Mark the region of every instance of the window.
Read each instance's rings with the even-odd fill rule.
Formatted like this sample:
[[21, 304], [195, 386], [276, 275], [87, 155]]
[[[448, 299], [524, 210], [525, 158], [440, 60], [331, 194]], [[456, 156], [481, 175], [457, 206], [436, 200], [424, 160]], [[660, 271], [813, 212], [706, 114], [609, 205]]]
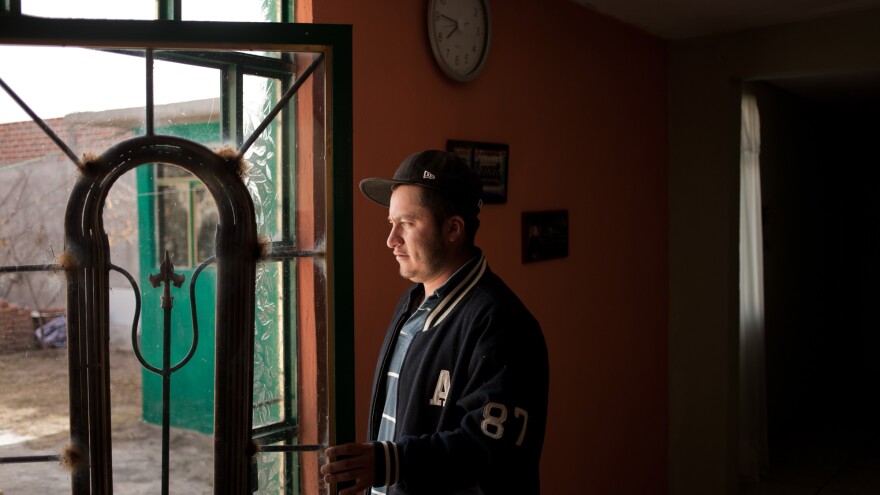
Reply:
[[[246, 469], [256, 477], [258, 493], [318, 493], [325, 489], [317, 478], [317, 455], [310, 447], [297, 454], [295, 444], [319, 445], [353, 439], [351, 315], [342, 309], [351, 307], [350, 104], [350, 30], [342, 27], [269, 23], [258, 31], [233, 23], [155, 25], [150, 21], [89, 21], [27, 18], [0, 15], [0, 50], [11, 45], [49, 45], [28, 49], [42, 54], [46, 69], [78, 57], [105, 59], [92, 66], [79, 65], [79, 72], [45, 71], [52, 79], [79, 74], [104, 91], [104, 103], [122, 88], [142, 97], [141, 103], [75, 111], [46, 121], [47, 132], [32, 134], [39, 148], [31, 158], [0, 156], [0, 174], [40, 165], [69, 181], [77, 180], [73, 163], [86, 153], [110, 155], [108, 148], [142, 137], [181, 137], [227, 155], [243, 151], [248, 170], [239, 170], [251, 199], [261, 241], [255, 268], [251, 424], [248, 434], [263, 449]], [[143, 302], [137, 341], [146, 362], [158, 367], [165, 357], [161, 293], [144, 282], [159, 268], [162, 250], [171, 252], [177, 273], [185, 275], [186, 283], [198, 276], [191, 301], [188, 291], [175, 289], [169, 361], [190, 361], [170, 375], [170, 400], [165, 401], [161, 375], [143, 372], [143, 418], [154, 423], [168, 406], [171, 427], [210, 433], [214, 426], [215, 394], [232, 383], [214, 383], [214, 376], [236, 352], [214, 346], [212, 309], [225, 283], [219, 271], [201, 265], [212, 253], [219, 213], [205, 184], [179, 163], [156, 161], [135, 166], [132, 174], [119, 177], [103, 206], [105, 230], [115, 188], [125, 184], [137, 191], [137, 233], [138, 294]], [[120, 487], [132, 480], [95, 454], [89, 480], [73, 479], [75, 493], [98, 491], [103, 478]], [[35, 271], [60, 271], [75, 253], [61, 254], [54, 240], [58, 256], [44, 265], [19, 261], [5, 273], [19, 273], [22, 266]], [[0, 477], [7, 481], [25, 471], [45, 472], [45, 464], [0, 465]], [[182, 102], [156, 99], [166, 88], [192, 86], [197, 90]], [[213, 477], [238, 469], [243, 452], [221, 458]], [[6, 74], [32, 71], [32, 64], [2, 64], [0, 79], [13, 80]], [[195, 348], [189, 308], [196, 302], [200, 337]], [[32, 231], [15, 241], [22, 244], [21, 252], [48, 252], [27, 245], [36, 233]], [[85, 422], [74, 413], [70, 418], [73, 436], [79, 435], [76, 425], [99, 423], [99, 416]], [[56, 236], [64, 212], [56, 210], [48, 230]], [[183, 67], [192, 78], [161, 72], [170, 66]], [[1, 94], [0, 105], [7, 104], [22, 85], [8, 84], [13, 93]], [[21, 97], [34, 107], [48, 93]], [[93, 48], [67, 48], [61, 57], [51, 44]], [[0, 123], [0, 139], [15, 126]], [[53, 133], [68, 149], [45, 138]], [[111, 446], [124, 440], [111, 433]], [[23, 0], [20, 10], [27, 14], [30, 4]], [[92, 389], [85, 397], [106, 393]], [[269, 18], [286, 15], [267, 11]], [[141, 79], [121, 82], [133, 74]], [[199, 84], [203, 76], [214, 82]]]

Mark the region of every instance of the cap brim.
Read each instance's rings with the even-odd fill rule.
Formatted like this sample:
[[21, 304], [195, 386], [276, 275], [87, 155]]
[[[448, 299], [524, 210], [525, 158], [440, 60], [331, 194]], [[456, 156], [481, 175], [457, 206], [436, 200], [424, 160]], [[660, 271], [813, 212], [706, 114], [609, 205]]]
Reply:
[[380, 205], [387, 207], [390, 205], [390, 199], [395, 185], [407, 183], [403, 181], [391, 179], [377, 178], [369, 178], [361, 181], [359, 187], [362, 194], [370, 200]]

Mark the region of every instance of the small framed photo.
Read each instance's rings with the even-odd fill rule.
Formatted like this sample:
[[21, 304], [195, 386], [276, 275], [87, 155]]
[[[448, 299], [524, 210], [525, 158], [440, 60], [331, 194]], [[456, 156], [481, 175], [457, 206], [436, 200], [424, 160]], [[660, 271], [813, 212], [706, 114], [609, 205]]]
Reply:
[[493, 203], [498, 204], [507, 203], [507, 186], [509, 147], [507, 144], [490, 143], [456, 140], [447, 140], [447, 150], [456, 153], [465, 158], [481, 178], [483, 183], [483, 202], [488, 204]]
[[568, 257], [568, 237], [569, 227], [568, 210], [551, 210], [553, 211], [526, 212], [522, 213], [522, 263], [529, 263], [564, 257]]

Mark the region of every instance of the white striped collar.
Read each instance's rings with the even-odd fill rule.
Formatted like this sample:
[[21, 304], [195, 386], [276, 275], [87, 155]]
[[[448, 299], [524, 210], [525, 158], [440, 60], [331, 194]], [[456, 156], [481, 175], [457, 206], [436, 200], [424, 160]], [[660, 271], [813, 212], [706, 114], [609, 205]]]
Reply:
[[[454, 287], [446, 294], [442, 296], [442, 298], [427, 318], [422, 331], [427, 331], [439, 325], [454, 309], [457, 305], [482, 277], [487, 268], [487, 261], [484, 254], [481, 251], [473, 265], [459, 282], [455, 282], [458, 272], [452, 276], [447, 283], [455, 283]], [[458, 271], [463, 272], [471, 264], [469, 262]], [[437, 291], [439, 292], [446, 287], [442, 287]]]

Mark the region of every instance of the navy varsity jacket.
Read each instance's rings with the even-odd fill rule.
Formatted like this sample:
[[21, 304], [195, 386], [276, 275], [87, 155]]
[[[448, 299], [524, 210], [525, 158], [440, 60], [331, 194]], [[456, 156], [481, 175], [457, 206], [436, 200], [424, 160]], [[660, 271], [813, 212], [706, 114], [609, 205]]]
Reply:
[[376, 486], [388, 486], [388, 494], [450, 494], [458, 492], [493, 494], [536, 494], [540, 492], [539, 463], [545, 432], [549, 379], [547, 348], [539, 324], [513, 292], [489, 269], [484, 255], [478, 251], [477, 256], [461, 268], [438, 291], [440, 301], [428, 317], [422, 330], [413, 338], [399, 375], [395, 442], [375, 442], [381, 418], [387, 363], [402, 325], [424, 296], [422, 284], [414, 285], [400, 300], [385, 338], [374, 377], [369, 435], [376, 451]]

